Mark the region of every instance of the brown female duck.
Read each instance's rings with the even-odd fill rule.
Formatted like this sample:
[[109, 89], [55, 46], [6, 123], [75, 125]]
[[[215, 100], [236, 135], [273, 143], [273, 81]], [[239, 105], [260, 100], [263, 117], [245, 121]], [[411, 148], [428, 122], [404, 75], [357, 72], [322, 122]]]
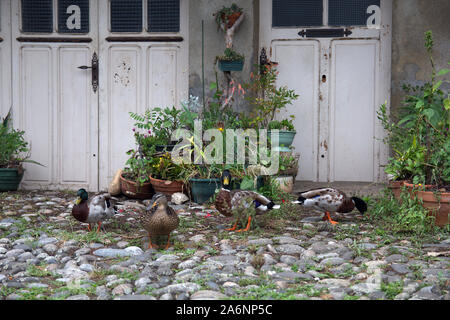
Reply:
[[168, 205], [168, 201], [165, 195], [160, 193], [158, 193], [153, 196], [151, 204], [147, 207], [146, 211], [139, 216], [140, 222], [144, 229], [148, 232], [149, 238], [149, 248], [154, 248], [150, 238], [154, 235], [168, 235], [167, 243], [165, 249], [168, 249], [170, 245], [170, 233], [178, 227], [179, 223], [179, 218], [176, 212]]
[[352, 211], [356, 207], [363, 215], [367, 210], [367, 204], [362, 199], [355, 197], [348, 197], [344, 192], [334, 188], [319, 188], [301, 192], [300, 191], [298, 200], [293, 202], [301, 205], [305, 207], [309, 207], [317, 209], [325, 213], [323, 220], [327, 220], [332, 224], [337, 224], [337, 222], [332, 220], [330, 216], [330, 212], [347, 213]]

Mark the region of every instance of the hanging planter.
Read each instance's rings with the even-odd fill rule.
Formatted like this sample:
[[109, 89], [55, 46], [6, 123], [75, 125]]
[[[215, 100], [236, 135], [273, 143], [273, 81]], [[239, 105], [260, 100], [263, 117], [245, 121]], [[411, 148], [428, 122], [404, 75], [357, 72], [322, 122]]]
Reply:
[[232, 61], [226, 60], [220, 60], [219, 58], [218, 62], [218, 66], [221, 71], [243, 71], [244, 59], [240, 60], [230, 60]]
[[19, 170], [18, 168], [0, 168], [0, 192], [7, 191], [17, 191], [24, 174], [23, 170]]

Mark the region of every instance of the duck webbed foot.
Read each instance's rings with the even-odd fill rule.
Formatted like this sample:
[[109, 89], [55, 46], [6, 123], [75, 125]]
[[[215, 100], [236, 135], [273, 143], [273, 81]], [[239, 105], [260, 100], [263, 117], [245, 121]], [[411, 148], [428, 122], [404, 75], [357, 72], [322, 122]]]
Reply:
[[233, 227], [232, 228], [224, 229], [227, 231], [232, 231], [236, 230], [237, 225], [238, 221], [237, 219]]
[[253, 217], [249, 216], [247, 225], [245, 229], [241, 229], [236, 231], [237, 232], [245, 232], [249, 230], [250, 228], [252, 218]]
[[325, 215], [322, 220], [327, 221], [334, 225], [339, 223], [337, 222], [332, 220], [329, 212], [326, 212]]

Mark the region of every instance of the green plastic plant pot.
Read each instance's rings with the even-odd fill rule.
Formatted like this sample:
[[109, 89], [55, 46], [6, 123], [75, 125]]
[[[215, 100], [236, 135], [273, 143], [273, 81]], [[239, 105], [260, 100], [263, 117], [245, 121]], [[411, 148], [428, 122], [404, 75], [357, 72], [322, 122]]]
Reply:
[[218, 177], [213, 179], [189, 179], [191, 190], [192, 197], [194, 203], [202, 204], [209, 200], [215, 193], [215, 190], [221, 186], [221, 181]]
[[[280, 129], [279, 134], [279, 148], [274, 148], [280, 152], [289, 152], [291, 151], [289, 147], [292, 145], [294, 138], [296, 134], [296, 131], [281, 131]], [[269, 129], [268, 134], [269, 139], [271, 136], [271, 132]]]
[[218, 66], [221, 71], [241, 71], [243, 70], [244, 60], [229, 61], [223, 60], [219, 60]]
[[20, 175], [18, 169], [14, 168], [0, 168], [0, 192], [7, 191], [17, 191], [18, 188], [21, 181], [23, 177], [23, 171]]

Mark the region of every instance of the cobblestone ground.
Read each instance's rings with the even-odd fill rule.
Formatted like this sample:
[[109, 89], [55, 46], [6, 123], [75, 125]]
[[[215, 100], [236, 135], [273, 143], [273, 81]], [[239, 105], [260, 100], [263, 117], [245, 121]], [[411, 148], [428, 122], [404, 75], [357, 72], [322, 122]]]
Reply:
[[70, 213], [75, 197], [75, 192], [42, 191], [0, 193], [0, 299], [69, 299], [73, 300], [144, 299], [152, 300], [221, 299], [406, 299], [449, 300], [449, 261], [450, 239], [437, 235], [428, 239], [398, 238], [385, 233], [355, 212], [338, 217], [339, 225], [334, 229], [321, 220], [321, 216], [292, 205], [282, 217], [275, 214], [257, 217], [257, 227], [246, 234], [226, 231], [233, 221], [221, 216], [212, 208], [193, 204], [174, 206], [180, 217], [180, 227], [171, 235], [172, 247], [167, 251], [148, 250], [148, 236], [137, 222], [136, 215], [145, 208], [142, 202], [122, 198], [121, 212], [104, 224], [104, 229], [99, 233], [87, 231], [86, 226], [74, 220]]

